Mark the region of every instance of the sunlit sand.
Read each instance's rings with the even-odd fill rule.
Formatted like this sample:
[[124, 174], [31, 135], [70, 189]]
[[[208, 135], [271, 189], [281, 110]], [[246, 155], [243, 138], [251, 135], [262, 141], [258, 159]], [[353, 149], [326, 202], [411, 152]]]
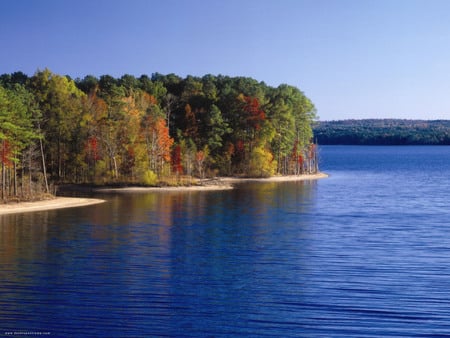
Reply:
[[106, 202], [100, 199], [86, 198], [59, 197], [57, 197], [53, 199], [33, 202], [24, 202], [4, 204], [0, 204], [0, 215], [6, 214], [39, 211], [58, 209], [65, 208], [79, 207]]

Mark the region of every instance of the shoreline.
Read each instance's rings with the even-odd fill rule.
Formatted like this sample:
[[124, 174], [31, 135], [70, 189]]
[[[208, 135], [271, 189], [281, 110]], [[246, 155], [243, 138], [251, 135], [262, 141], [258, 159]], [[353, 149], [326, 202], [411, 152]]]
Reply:
[[[267, 178], [249, 178], [227, 177], [221, 177], [214, 179], [209, 179], [201, 181], [202, 185], [192, 186], [166, 187], [132, 187], [110, 188], [96, 188], [90, 190], [97, 193], [128, 193], [151, 192], [179, 192], [202, 191], [217, 191], [234, 189], [234, 184], [250, 182], [278, 182], [301, 181], [322, 179], [329, 176], [325, 173], [317, 173], [319, 174], [303, 175], [275, 176]], [[82, 207], [107, 202], [102, 199], [74, 197], [56, 197], [49, 200], [4, 204], [0, 204], [0, 216], [9, 214], [51, 210], [66, 208]]]
[[66, 197], [55, 197], [54, 199], [38, 201], [28, 202], [23, 202], [4, 204], [0, 204], [0, 216], [9, 214], [51, 210], [67, 208], [81, 207], [105, 202], [105, 200], [100, 199], [88, 198]]
[[135, 193], [142, 192], [173, 192], [196, 191], [211, 191], [226, 190], [233, 189], [233, 186], [228, 184], [218, 184], [216, 185], [212, 184], [207, 185], [180, 186], [160, 187], [131, 187], [109, 188], [98, 188], [91, 190], [97, 193], [104, 193], [119, 192], [130, 193], [137, 192]]
[[207, 179], [200, 181], [201, 185], [185, 186], [157, 187], [130, 187], [108, 188], [98, 188], [91, 190], [97, 193], [122, 193], [145, 192], [173, 192], [206, 191], [213, 191], [234, 189], [234, 184], [250, 182], [278, 182], [301, 181], [322, 179], [328, 177], [328, 174], [324, 173], [316, 173], [318, 174], [298, 175], [274, 176], [266, 178], [250, 178], [228, 177], [220, 177], [212, 179]]

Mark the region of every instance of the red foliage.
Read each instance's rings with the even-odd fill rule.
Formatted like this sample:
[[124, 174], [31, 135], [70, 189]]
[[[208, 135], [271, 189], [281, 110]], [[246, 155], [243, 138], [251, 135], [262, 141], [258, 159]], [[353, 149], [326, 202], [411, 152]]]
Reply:
[[172, 164], [173, 170], [176, 174], [181, 174], [183, 170], [183, 168], [181, 162], [181, 148], [178, 144], [173, 150], [172, 160]]
[[128, 145], [127, 154], [128, 157], [133, 159], [134, 161], [135, 157], [135, 152], [134, 148], [130, 145], [129, 147]]
[[186, 128], [184, 132], [184, 135], [193, 139], [194, 141], [198, 136], [198, 126], [196, 117], [195, 112], [194, 112], [189, 104], [186, 104], [185, 109], [185, 118]]
[[245, 145], [243, 141], [242, 140], [238, 140], [236, 144], [236, 150], [239, 152], [244, 152]]
[[245, 103], [244, 110], [248, 115], [246, 119], [246, 123], [256, 130], [259, 130], [261, 127], [261, 122], [265, 120], [266, 116], [265, 112], [261, 109], [259, 101], [257, 98], [250, 97], [244, 96], [244, 101]]
[[86, 146], [86, 152], [88, 157], [94, 160], [99, 160], [100, 158], [98, 148], [98, 141], [96, 137], [97, 136], [91, 136], [90, 138], [89, 136]]
[[12, 165], [11, 157], [12, 153], [11, 149], [10, 144], [7, 140], [3, 140], [2, 144], [1, 153], [1, 162], [8, 167]]
[[298, 155], [298, 141], [295, 141], [291, 154], [292, 159], [295, 160], [295, 159]]

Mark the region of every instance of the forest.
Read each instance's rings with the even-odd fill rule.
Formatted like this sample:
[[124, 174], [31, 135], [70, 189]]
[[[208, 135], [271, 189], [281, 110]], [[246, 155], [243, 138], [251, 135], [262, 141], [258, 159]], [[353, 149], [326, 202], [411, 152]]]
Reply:
[[328, 145], [334, 145], [338, 144], [347, 145], [450, 145], [450, 120], [417, 120], [395, 119], [363, 119], [361, 120], [351, 120], [323, 121], [315, 123], [313, 128], [315, 139], [319, 144]]
[[66, 75], [58, 75], [45, 68], [31, 76], [18, 72], [0, 75], [0, 128], [1, 196], [3, 200], [29, 199], [40, 194], [53, 193], [57, 185], [66, 183], [99, 185], [130, 184], [152, 186], [192, 184], [197, 179], [220, 176], [267, 177], [274, 175], [296, 175], [316, 172], [317, 166], [315, 146], [312, 142], [312, 126], [316, 118], [314, 105], [298, 88], [284, 84], [275, 88], [251, 78], [207, 75], [201, 77], [154, 74], [137, 77], [127, 74], [117, 78], [107, 75], [96, 77], [91, 75], [74, 79]]

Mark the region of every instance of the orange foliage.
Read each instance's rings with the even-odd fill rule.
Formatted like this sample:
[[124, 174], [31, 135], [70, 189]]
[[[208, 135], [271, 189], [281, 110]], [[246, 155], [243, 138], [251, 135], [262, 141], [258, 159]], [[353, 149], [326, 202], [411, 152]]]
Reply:
[[170, 136], [168, 127], [166, 126], [166, 122], [164, 119], [160, 118], [156, 121], [155, 128], [156, 134], [158, 135], [157, 138], [158, 147], [159, 151], [158, 156], [159, 156], [165, 160], [163, 161], [169, 162], [170, 160], [170, 150], [174, 142], [174, 141]]
[[148, 103], [150, 105], [157, 105], [157, 99], [152, 95], [146, 92], [145, 91], [142, 95], [144, 101]]
[[107, 112], [108, 106], [106, 102], [102, 99], [97, 96], [96, 92], [93, 93], [87, 97], [86, 101], [86, 105], [87, 105], [90, 112], [95, 120], [97, 121], [105, 117]]
[[201, 150], [196, 153], [196, 161], [200, 163], [202, 163], [205, 159], [206, 155], [205, 157], [205, 152]]
[[174, 142], [173, 138], [170, 137], [168, 128], [166, 122], [163, 118], [156, 118], [156, 120], [151, 116], [147, 116], [145, 126], [143, 130], [143, 136], [146, 140], [148, 154], [151, 162], [155, 163], [162, 159], [162, 160], [166, 162], [170, 162], [171, 156], [170, 157], [171, 148]]
[[235, 146], [231, 143], [229, 143], [227, 149], [226, 153], [229, 157], [230, 156], [234, 155], [235, 151]]

